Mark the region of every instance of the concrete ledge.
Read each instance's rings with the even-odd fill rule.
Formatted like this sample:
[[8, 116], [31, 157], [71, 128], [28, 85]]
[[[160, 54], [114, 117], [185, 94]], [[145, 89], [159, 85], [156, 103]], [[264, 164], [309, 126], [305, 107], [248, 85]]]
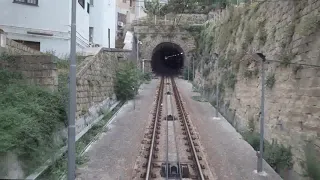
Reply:
[[[40, 175], [56, 161], [62, 157], [62, 155], [66, 153], [67, 151], [67, 145], [63, 147], [54, 155], [54, 157], [49, 159], [41, 166], [30, 175], [27, 177], [25, 178], [28, 180], [33, 180], [37, 179]], [[103, 114], [96, 119], [89, 125], [85, 128], [79, 133], [76, 136], [76, 142], [88, 131], [92, 128], [92, 126], [100, 121], [104, 116]], [[115, 105], [114, 103], [110, 109], [111, 110], [112, 110], [121, 102], [116, 102]], [[120, 107], [119, 111], [121, 109]]]

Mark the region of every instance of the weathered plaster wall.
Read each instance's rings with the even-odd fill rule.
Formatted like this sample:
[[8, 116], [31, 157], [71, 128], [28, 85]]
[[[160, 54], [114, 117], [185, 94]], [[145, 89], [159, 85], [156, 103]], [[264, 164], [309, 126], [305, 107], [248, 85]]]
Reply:
[[[201, 33], [200, 45], [198, 48], [199, 58], [195, 83], [201, 84], [201, 73], [205, 78], [205, 89], [214, 94], [217, 72], [213, 69], [217, 66], [216, 60], [212, 58], [212, 53], [216, 52], [220, 55], [219, 72], [220, 81], [225, 87], [220, 100], [224, 103], [220, 106], [236, 113], [236, 123], [239, 128], [246, 128], [249, 119], [254, 119], [256, 131], [259, 131], [260, 92], [261, 88], [260, 69], [260, 62], [256, 62], [250, 55], [256, 52], [263, 52], [268, 60], [277, 60], [281, 62], [270, 62], [265, 66], [267, 83], [274, 84], [272, 88], [266, 87], [265, 116], [265, 138], [270, 141], [274, 139], [283, 144], [293, 146], [292, 151], [294, 155], [294, 169], [299, 175], [303, 173], [299, 161], [304, 159], [304, 146], [307, 140], [315, 139], [315, 143], [319, 142], [320, 136], [320, 73], [319, 68], [315, 67], [294, 65], [289, 63], [300, 63], [320, 66], [320, 1], [315, 0], [303, 1], [282, 1], [257, 3], [241, 8], [231, 8], [227, 10], [220, 22], [208, 22]], [[204, 65], [204, 70], [199, 73], [201, 61]]]

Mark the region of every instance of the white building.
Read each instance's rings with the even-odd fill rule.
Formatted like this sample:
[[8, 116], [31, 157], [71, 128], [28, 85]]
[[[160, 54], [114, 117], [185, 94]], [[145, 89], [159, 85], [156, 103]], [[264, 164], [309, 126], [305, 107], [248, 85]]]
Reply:
[[[8, 38], [15, 40], [33, 48], [43, 52], [50, 51], [55, 51], [57, 56], [63, 56], [68, 55], [70, 51], [71, 23], [71, 0], [0, 0], [0, 29], [3, 29], [7, 34]], [[114, 0], [77, 0], [77, 52], [80, 52], [85, 49], [91, 44], [99, 44], [100, 46], [109, 47], [108, 38], [110, 35], [110, 47], [113, 48], [116, 34], [116, 5]], [[92, 43], [89, 42], [91, 39]]]

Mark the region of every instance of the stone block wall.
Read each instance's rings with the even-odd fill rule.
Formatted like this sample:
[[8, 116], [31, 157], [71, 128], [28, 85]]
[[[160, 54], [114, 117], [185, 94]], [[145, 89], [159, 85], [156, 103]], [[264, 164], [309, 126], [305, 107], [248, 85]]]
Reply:
[[9, 70], [17, 72], [21, 72], [28, 82], [37, 84], [41, 86], [46, 87], [53, 90], [57, 88], [58, 82], [58, 80], [56, 64], [53, 60], [51, 56], [43, 55], [19, 55], [13, 56], [9, 56], [7, 60], [0, 61], [0, 67], [3, 68], [9, 69]]
[[[166, 42], [170, 42], [179, 46], [180, 46], [184, 53], [185, 57], [185, 63], [190, 62], [192, 49], [193, 51], [195, 47], [195, 41], [191, 34], [187, 31], [181, 27], [177, 27], [172, 30], [172, 26], [146, 26], [134, 26], [134, 33], [139, 36], [139, 41], [143, 42], [139, 47], [140, 58], [150, 60], [152, 59], [153, 51], [159, 44]], [[146, 68], [146, 72], [151, 72], [151, 67], [150, 63], [145, 63]], [[141, 66], [142, 62], [138, 64]]]
[[131, 55], [131, 51], [124, 50], [118, 49], [110, 49], [102, 48], [98, 54], [94, 56], [86, 58], [84, 62], [82, 62], [86, 64], [77, 72], [77, 110], [76, 117], [79, 117], [87, 113], [89, 108], [95, 105], [100, 103], [109, 97], [112, 97], [114, 93], [113, 90], [113, 85], [115, 72], [118, 62], [121, 61], [129, 60]]
[[[202, 47], [203, 51], [199, 61], [204, 61], [204, 71], [208, 72], [205, 76], [205, 87], [209, 89], [215, 86], [217, 73], [214, 69], [217, 61], [211, 58], [213, 52], [219, 53], [221, 65], [218, 72], [225, 89], [222, 100], [229, 109], [234, 110], [238, 120], [242, 127], [248, 126], [249, 119], [254, 119], [256, 132], [259, 130], [260, 97], [261, 93], [260, 62], [255, 61], [251, 54], [261, 52], [266, 55], [267, 60], [274, 60], [268, 62], [266, 66], [266, 80], [270, 83], [275, 82], [272, 88], [266, 87], [265, 116], [265, 138], [271, 142], [273, 138], [280, 143], [292, 147], [294, 158], [294, 171], [301, 175], [304, 171], [299, 162], [304, 160], [304, 147], [307, 141], [312, 140], [319, 141], [320, 137], [320, 71], [319, 64], [320, 56], [319, 52], [320, 46], [320, 1], [315, 0], [303, 1], [284, 1], [255, 3], [238, 8], [230, 8], [221, 14], [220, 21], [211, 22], [204, 28]], [[236, 76], [236, 81], [234, 89], [228, 87], [228, 73]], [[201, 78], [198, 67], [196, 82], [200, 84]], [[312, 66], [291, 64], [289, 63], [308, 64]], [[211, 44], [207, 40], [211, 40], [216, 43]]]

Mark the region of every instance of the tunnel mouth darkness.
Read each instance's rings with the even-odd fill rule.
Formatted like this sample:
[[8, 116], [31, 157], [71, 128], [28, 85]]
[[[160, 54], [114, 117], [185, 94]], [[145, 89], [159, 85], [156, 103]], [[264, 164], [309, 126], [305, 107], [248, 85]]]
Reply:
[[151, 61], [151, 66], [152, 70], [156, 75], [165, 76], [177, 76], [182, 74], [182, 70], [184, 65], [185, 55], [185, 54], [180, 46], [176, 44], [169, 42], [165, 42], [156, 46], [153, 51]]

